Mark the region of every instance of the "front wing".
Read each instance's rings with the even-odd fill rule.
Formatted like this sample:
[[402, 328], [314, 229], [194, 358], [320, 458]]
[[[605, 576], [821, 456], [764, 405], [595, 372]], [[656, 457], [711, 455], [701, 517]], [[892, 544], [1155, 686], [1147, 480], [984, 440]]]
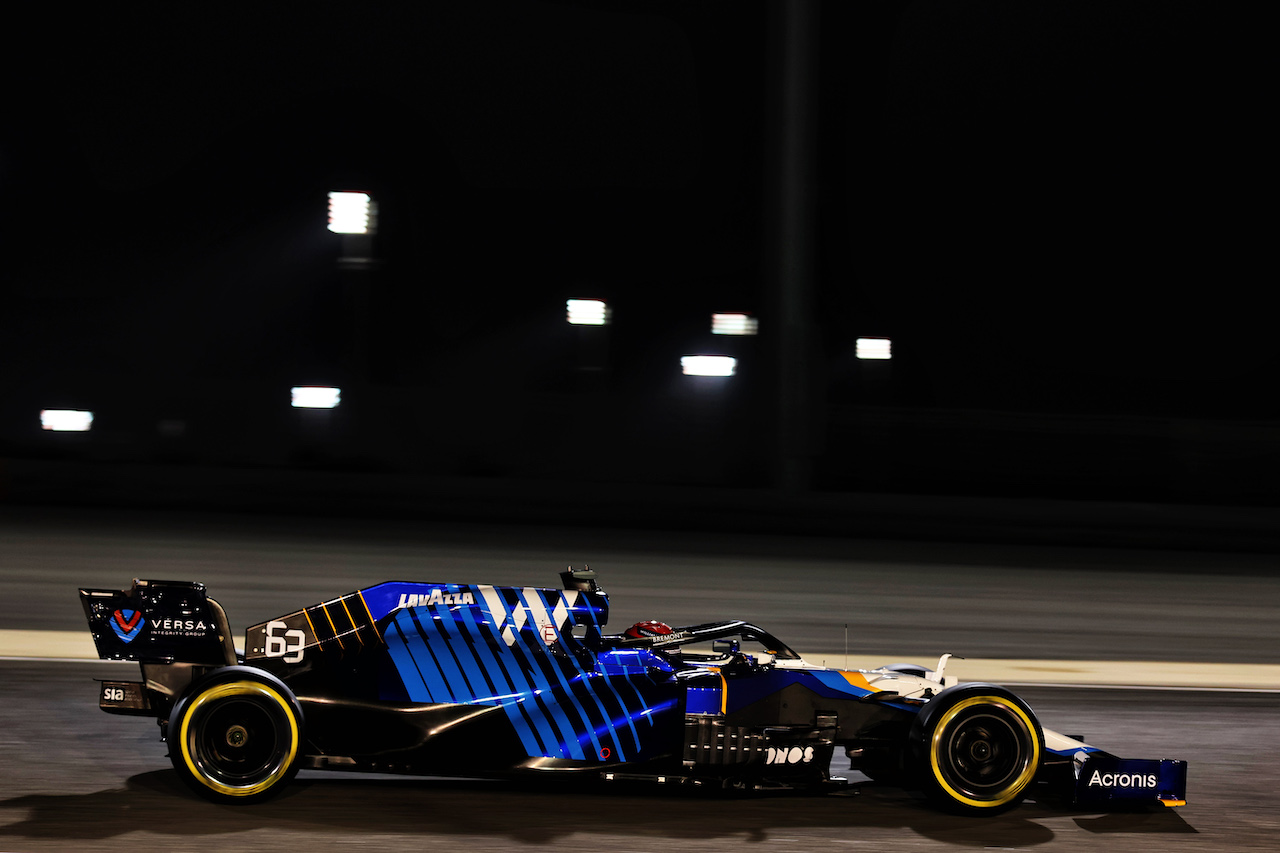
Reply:
[[1081, 805], [1161, 804], [1170, 807], [1185, 805], [1187, 764], [1181, 760], [1122, 759], [1103, 752], [1092, 752], [1076, 763], [1075, 802]]

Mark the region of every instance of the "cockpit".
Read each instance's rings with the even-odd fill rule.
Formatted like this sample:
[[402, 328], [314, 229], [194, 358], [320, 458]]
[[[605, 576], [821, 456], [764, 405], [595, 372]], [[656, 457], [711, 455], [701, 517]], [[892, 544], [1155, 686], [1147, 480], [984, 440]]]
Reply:
[[609, 669], [614, 665], [625, 665], [628, 671], [644, 668], [673, 672], [695, 669], [759, 669], [773, 665], [777, 661], [801, 661], [799, 655], [775, 637], [757, 626], [738, 620], [731, 620], [670, 629], [660, 623], [639, 623], [625, 634], [600, 636], [598, 653], [602, 663]]

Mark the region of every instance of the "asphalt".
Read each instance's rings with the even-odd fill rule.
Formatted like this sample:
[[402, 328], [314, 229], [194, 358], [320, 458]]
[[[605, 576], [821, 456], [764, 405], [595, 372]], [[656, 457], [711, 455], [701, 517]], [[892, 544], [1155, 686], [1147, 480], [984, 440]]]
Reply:
[[832, 771], [852, 778], [856, 785], [832, 796], [721, 796], [665, 786], [556, 785], [543, 777], [526, 784], [305, 772], [275, 801], [235, 807], [206, 803], [187, 790], [171, 767], [153, 721], [100, 713], [94, 679], [115, 677], [107, 664], [0, 662], [0, 766], [0, 850], [59, 852], [91, 848], [242, 852], [246, 849], [424, 851], [588, 851], [666, 848], [714, 853], [875, 849], [898, 851], [962, 851], [1029, 848], [1046, 853], [1122, 849], [1129, 853], [1274, 850], [1277, 826], [1274, 802], [1264, 794], [1280, 785], [1275, 755], [1280, 741], [1280, 718], [1272, 695], [1032, 688], [1017, 691], [1051, 729], [1085, 735], [1090, 742], [1127, 757], [1184, 759], [1190, 763], [1188, 805], [1174, 810], [1098, 813], [1047, 801], [1025, 803], [1008, 814], [979, 818], [941, 813], [908, 791], [858, 782], [833, 760]]

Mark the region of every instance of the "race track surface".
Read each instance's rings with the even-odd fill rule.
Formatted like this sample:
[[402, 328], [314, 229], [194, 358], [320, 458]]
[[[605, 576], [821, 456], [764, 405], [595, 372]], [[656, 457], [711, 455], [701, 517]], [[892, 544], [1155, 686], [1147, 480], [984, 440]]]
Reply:
[[758, 851], [1029, 849], [1162, 851], [1274, 850], [1280, 821], [1269, 793], [1280, 787], [1280, 696], [1259, 694], [1024, 688], [1020, 691], [1044, 721], [1136, 757], [1181, 757], [1190, 761], [1189, 804], [1182, 809], [1104, 814], [1030, 802], [996, 818], [963, 818], [938, 813], [903, 790], [865, 785], [833, 796], [715, 797], [652, 787], [555, 787], [478, 781], [394, 779], [305, 772], [283, 796], [259, 806], [218, 806], [198, 799], [178, 782], [151, 721], [110, 716], [97, 711], [94, 678], [114, 670], [110, 664], [0, 662], [4, 776], [0, 783], [0, 851], [63, 851], [78, 849], [250, 850], [420, 850], [424, 849], [600, 851], [671, 845], [683, 850]]
[[[1273, 578], [1274, 559], [1265, 556], [929, 545], [507, 528], [360, 525], [223, 518], [61, 512], [12, 513], [0, 518], [0, 623], [8, 629], [68, 631], [82, 628], [76, 586], [124, 587], [133, 576], [203, 580], [227, 608], [237, 633], [247, 625], [376, 581], [396, 578], [552, 585], [564, 565], [590, 563], [612, 596], [615, 628], [649, 617], [677, 623], [740, 616], [763, 624], [802, 650], [842, 651], [846, 621], [855, 653], [930, 662], [943, 650], [976, 657], [1276, 665], [1280, 583]], [[939, 814], [907, 792], [862, 783], [831, 797], [712, 797], [656, 788], [576, 787], [305, 773], [282, 797], [260, 806], [215, 806], [189, 795], [171, 771], [154, 722], [99, 713], [93, 678], [120, 677], [124, 663], [0, 659], [0, 850], [151, 849], [593, 850], [673, 845], [683, 850], [940, 850], [1006, 848], [1057, 850], [1275, 850], [1280, 827], [1271, 794], [1280, 787], [1280, 693], [1018, 687], [1045, 723], [1125, 756], [1189, 760], [1189, 805], [1181, 809], [1111, 814], [1079, 812], [1034, 802], [997, 818], [975, 819]]]

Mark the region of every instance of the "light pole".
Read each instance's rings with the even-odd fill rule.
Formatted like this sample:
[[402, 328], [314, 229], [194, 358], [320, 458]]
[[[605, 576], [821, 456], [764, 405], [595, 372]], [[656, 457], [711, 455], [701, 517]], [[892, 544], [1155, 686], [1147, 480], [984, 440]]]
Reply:
[[341, 278], [346, 326], [350, 331], [346, 339], [343, 353], [348, 382], [365, 373], [366, 348], [365, 340], [372, 275], [378, 263], [374, 256], [373, 239], [378, 227], [378, 205], [369, 193], [360, 191], [333, 191], [328, 193], [329, 205], [329, 230], [341, 235], [342, 242], [338, 262]]
[[814, 240], [817, 229], [815, 175], [817, 103], [818, 0], [781, 0], [771, 6], [776, 64], [772, 72], [775, 87], [771, 113], [778, 131], [774, 169], [775, 226], [772, 230], [775, 262], [771, 291], [776, 320], [768, 326], [772, 339], [772, 398], [775, 409], [775, 484], [786, 493], [806, 492], [811, 486], [813, 461], [826, 409], [816, 395], [812, 354], [816, 327], [811, 316], [816, 262]]

